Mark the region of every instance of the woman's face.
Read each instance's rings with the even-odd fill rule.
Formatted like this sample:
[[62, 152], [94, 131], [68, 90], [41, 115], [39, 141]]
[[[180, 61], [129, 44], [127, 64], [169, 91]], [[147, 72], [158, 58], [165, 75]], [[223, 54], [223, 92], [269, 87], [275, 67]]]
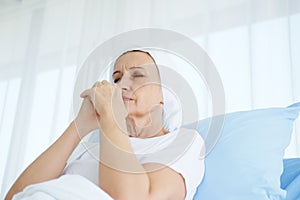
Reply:
[[162, 93], [160, 82], [160, 78], [158, 70], [153, 60], [147, 53], [143, 52], [128, 52], [118, 58], [115, 64], [113, 74], [113, 81], [122, 88], [122, 94], [123, 100], [128, 112], [129, 116], [141, 117], [147, 114], [156, 106], [163, 102]]

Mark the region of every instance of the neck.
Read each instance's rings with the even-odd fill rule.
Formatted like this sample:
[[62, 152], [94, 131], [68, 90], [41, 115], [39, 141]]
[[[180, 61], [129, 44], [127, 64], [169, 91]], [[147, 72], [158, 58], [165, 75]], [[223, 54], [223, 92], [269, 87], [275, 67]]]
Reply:
[[127, 116], [126, 121], [127, 126], [127, 130], [129, 134], [130, 137], [147, 138], [154, 137], [166, 134], [168, 132], [167, 130], [163, 128], [162, 112], [149, 112], [151, 113], [140, 117], [132, 116]]

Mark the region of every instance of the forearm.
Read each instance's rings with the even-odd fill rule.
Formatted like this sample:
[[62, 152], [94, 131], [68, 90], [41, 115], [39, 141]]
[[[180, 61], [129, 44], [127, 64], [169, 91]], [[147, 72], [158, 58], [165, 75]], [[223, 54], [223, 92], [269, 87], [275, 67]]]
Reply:
[[[99, 179], [100, 187], [113, 197], [115, 199], [146, 199], [149, 195], [150, 187], [150, 183], [148, 175], [143, 167], [138, 160], [134, 153], [128, 136], [123, 133], [117, 126], [112, 126], [109, 128], [101, 129], [100, 142], [100, 154], [99, 175]], [[122, 124], [118, 127], [124, 127]]]
[[5, 199], [7, 200], [12, 199], [13, 195], [23, 190], [27, 186], [31, 184], [38, 183], [50, 180], [56, 178], [60, 176], [66, 164], [66, 162], [69, 157], [80, 141], [80, 139], [77, 134], [76, 127], [74, 122], [72, 122], [62, 135], [45, 151], [32, 163], [31, 163], [19, 177], [13, 185], [9, 191]]

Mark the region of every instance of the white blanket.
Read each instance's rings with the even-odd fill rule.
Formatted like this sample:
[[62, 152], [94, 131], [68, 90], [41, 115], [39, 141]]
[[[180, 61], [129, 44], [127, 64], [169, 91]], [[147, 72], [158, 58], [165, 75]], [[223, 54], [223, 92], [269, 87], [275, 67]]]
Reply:
[[113, 200], [110, 196], [102, 190], [96, 185], [85, 178], [81, 176], [77, 175], [64, 175], [60, 177], [60, 178], [45, 182], [31, 185], [27, 187], [21, 192], [17, 194], [13, 197], [13, 200], [43, 200], [71, 200], [69, 199], [76, 200]]

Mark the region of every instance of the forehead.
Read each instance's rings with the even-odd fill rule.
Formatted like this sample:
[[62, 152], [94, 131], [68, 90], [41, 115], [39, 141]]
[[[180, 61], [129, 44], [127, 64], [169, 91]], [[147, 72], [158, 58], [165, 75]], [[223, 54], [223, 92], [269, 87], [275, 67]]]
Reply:
[[114, 68], [115, 70], [119, 70], [125, 67], [128, 69], [133, 66], [139, 66], [146, 65], [153, 66], [154, 68], [155, 64], [154, 61], [151, 56], [144, 52], [129, 52], [122, 55], [116, 60], [116, 62]]

